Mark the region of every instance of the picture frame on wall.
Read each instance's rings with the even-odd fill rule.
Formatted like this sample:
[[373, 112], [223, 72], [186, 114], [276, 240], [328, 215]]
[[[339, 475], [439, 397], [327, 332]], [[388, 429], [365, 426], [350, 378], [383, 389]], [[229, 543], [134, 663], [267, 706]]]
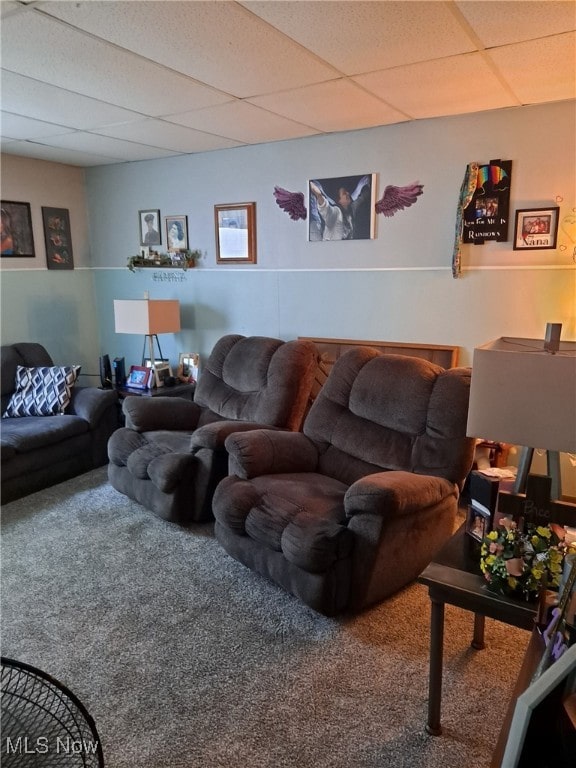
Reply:
[[42, 213], [47, 265], [47, 269], [62, 270], [74, 269], [69, 212], [68, 209], [48, 207], [42, 207]]
[[216, 262], [220, 264], [229, 263], [237, 263], [256, 264], [256, 202], [225, 204], [214, 206], [216, 250]]
[[148, 246], [161, 245], [160, 218], [160, 209], [148, 209], [138, 211], [139, 219], [140, 246]]
[[535, 250], [556, 249], [559, 214], [559, 206], [552, 206], [547, 208], [521, 209], [516, 210], [513, 250]]
[[176, 253], [189, 250], [188, 239], [188, 227], [187, 216], [183, 215], [165, 216], [166, 243], [168, 252]]
[[1, 228], [0, 247], [0, 256], [14, 258], [35, 258], [35, 253], [30, 203], [1, 200], [0, 205]]
[[375, 238], [375, 198], [376, 192], [375, 173], [365, 173], [352, 176], [311, 179], [308, 184], [309, 196], [308, 204], [309, 216], [309, 224], [308, 237], [309, 241], [325, 241], [371, 239]]

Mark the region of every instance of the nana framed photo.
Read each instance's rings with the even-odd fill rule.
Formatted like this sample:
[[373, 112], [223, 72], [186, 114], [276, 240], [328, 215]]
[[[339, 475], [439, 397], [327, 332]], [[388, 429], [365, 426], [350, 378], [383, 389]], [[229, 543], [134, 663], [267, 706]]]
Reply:
[[256, 202], [232, 204], [218, 205], [214, 206], [216, 250], [216, 262], [221, 264], [226, 263], [239, 263], [256, 264]]
[[160, 210], [156, 209], [150, 209], [148, 210], [141, 210], [138, 212], [139, 220], [140, 246], [146, 246], [161, 245], [160, 222]]
[[29, 203], [8, 201], [2, 200], [0, 204], [1, 208], [0, 215], [0, 257], [31, 258], [35, 257], [31, 212], [31, 207]]
[[554, 206], [548, 208], [520, 209], [516, 210], [513, 250], [540, 250], [556, 248], [559, 214], [559, 207]]
[[188, 229], [187, 216], [184, 215], [180, 216], [165, 216], [166, 239], [168, 252], [175, 253], [188, 250]]
[[42, 207], [42, 212], [46, 252], [47, 268], [56, 270], [69, 269], [74, 269], [69, 213], [68, 209], [46, 207]]

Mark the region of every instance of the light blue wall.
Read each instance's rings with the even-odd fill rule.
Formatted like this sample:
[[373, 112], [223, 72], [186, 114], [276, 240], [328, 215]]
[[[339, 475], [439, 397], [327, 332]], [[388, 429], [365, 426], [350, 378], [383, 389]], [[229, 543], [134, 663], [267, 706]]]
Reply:
[[[561, 220], [575, 209], [575, 122], [574, 104], [562, 103], [395, 125], [355, 132], [165, 159], [82, 170], [14, 157], [3, 157], [2, 197], [32, 202], [37, 256], [33, 264], [2, 258], [2, 342], [36, 340], [45, 344], [60, 362], [81, 362], [86, 370], [97, 368], [97, 355], [125, 356], [127, 364], [140, 362], [142, 340], [113, 332], [113, 299], [141, 298], [147, 290], [153, 298], [179, 298], [182, 306], [182, 332], [161, 337], [162, 351], [175, 364], [181, 351], [199, 352], [204, 358], [221, 334], [235, 332], [292, 338], [299, 335], [450, 344], [461, 347], [461, 364], [471, 364], [473, 346], [501, 335], [542, 337], [546, 322], [564, 322], [563, 339], [576, 338], [574, 241], [561, 229], [556, 251], [514, 251], [510, 242], [463, 247], [463, 277], [454, 281], [450, 272], [457, 198], [467, 162], [501, 158], [513, 161], [511, 208], [549, 206], [560, 198]], [[276, 206], [272, 192], [276, 183], [292, 191], [306, 191], [308, 178], [354, 174], [375, 172], [379, 197], [387, 184], [424, 183], [424, 193], [414, 206], [387, 220], [379, 215], [375, 241], [308, 243], [306, 222], [294, 222]], [[188, 215], [191, 246], [207, 253], [196, 268], [187, 272], [151, 270], [130, 273], [126, 268], [127, 258], [139, 251], [138, 210], [158, 207], [163, 215]], [[233, 266], [215, 264], [214, 204], [252, 202], [257, 204], [257, 264]], [[77, 267], [73, 272], [46, 272], [39, 215], [41, 204], [70, 207]]]

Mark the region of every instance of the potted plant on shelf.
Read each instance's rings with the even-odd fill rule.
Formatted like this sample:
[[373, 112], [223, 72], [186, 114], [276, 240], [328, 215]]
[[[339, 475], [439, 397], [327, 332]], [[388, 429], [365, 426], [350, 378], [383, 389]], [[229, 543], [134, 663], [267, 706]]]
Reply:
[[199, 249], [189, 250], [166, 253], [160, 253], [153, 251], [150, 252], [150, 257], [146, 258], [140, 254], [129, 257], [127, 265], [129, 270], [133, 272], [138, 268], [177, 268], [185, 270], [194, 267], [197, 259], [201, 258], [202, 254]]

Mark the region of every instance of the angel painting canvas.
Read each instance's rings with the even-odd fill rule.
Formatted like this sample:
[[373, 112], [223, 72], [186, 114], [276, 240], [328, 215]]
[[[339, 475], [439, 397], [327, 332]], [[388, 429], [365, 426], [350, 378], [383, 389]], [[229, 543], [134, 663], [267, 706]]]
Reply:
[[373, 239], [375, 227], [375, 174], [363, 174], [361, 175], [309, 180], [309, 241], [319, 241]]

